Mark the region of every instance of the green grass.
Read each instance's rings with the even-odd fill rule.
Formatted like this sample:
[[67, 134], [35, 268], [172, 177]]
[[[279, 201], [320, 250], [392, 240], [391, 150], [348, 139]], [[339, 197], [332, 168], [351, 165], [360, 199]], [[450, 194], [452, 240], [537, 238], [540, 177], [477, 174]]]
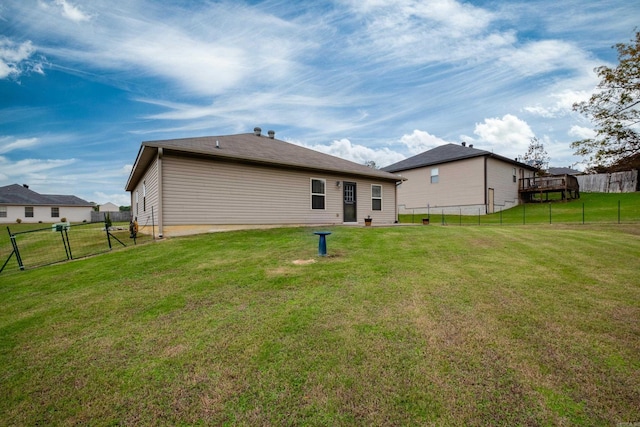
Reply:
[[[329, 227], [328, 258], [317, 258], [317, 239], [308, 228], [231, 232], [171, 239], [112, 252], [99, 256], [22, 272], [13, 270], [0, 274], [0, 419], [7, 425], [511, 425], [608, 425], [640, 421], [640, 264], [640, 231], [637, 224], [609, 225], [478, 227]], [[295, 260], [316, 260], [309, 264], [294, 264]]]
[[[560, 223], [584, 224], [603, 223], [627, 223], [640, 222], [640, 192], [634, 193], [613, 193], [609, 194], [599, 193], [582, 193], [581, 198], [565, 202], [556, 200], [542, 203], [529, 203], [489, 215], [442, 215], [442, 210], [437, 208], [430, 209], [430, 224], [461, 225], [516, 225]], [[428, 216], [422, 213], [400, 215], [400, 223], [421, 223], [423, 217]]]

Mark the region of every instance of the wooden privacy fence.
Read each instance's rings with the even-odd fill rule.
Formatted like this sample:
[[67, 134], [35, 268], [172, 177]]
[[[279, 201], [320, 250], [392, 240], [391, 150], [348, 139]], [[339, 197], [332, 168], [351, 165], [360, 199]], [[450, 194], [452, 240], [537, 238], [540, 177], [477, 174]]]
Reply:
[[638, 170], [627, 171], [611, 173], [597, 174], [580, 175], [576, 177], [580, 186], [580, 191], [585, 192], [616, 193], [620, 193], [640, 191], [640, 183], [638, 180]]
[[132, 211], [121, 211], [105, 212], [91, 211], [91, 222], [100, 222], [105, 220], [105, 216], [108, 212], [110, 218], [112, 222], [129, 222], [132, 218]]

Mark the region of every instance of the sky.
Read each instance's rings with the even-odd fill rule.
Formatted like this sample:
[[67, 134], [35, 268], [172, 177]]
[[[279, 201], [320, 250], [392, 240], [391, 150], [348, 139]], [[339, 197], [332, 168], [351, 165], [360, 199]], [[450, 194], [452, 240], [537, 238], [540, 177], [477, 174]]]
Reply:
[[276, 131], [276, 138], [360, 163], [371, 161], [383, 167], [443, 144], [464, 142], [512, 159], [524, 155], [533, 137], [543, 143], [552, 165], [584, 169], [583, 159], [574, 155], [569, 143], [592, 136], [593, 123], [572, 110], [572, 103], [588, 99], [598, 83], [594, 67], [617, 65], [616, 43], [630, 43], [640, 22], [640, 2], [625, 0], [522, 0], [506, 1], [404, 0], [266, 1], [32, 0], [3, 0], [0, 4], [0, 185], [25, 184], [41, 194], [72, 194], [95, 203], [131, 204], [124, 188], [142, 141], [253, 132], [255, 126]]

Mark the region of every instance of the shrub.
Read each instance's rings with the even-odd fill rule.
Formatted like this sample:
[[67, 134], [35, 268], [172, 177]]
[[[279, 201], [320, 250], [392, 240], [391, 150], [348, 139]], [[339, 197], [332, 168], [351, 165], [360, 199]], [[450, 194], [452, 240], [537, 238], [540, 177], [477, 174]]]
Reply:
[[64, 218], [61, 218], [61, 222], [67, 222], [67, 218], [66, 217], [62, 217]]
[[17, 218], [16, 221], [16, 223], [20, 224], [22, 221], [20, 218]]

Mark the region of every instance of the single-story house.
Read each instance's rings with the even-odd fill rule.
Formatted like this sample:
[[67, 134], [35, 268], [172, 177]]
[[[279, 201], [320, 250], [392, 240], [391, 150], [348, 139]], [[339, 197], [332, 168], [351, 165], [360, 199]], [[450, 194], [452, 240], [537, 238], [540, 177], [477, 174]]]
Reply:
[[152, 141], [142, 143], [125, 188], [131, 195], [132, 216], [136, 217], [141, 230], [145, 227], [155, 227], [160, 236], [274, 225], [363, 224], [366, 217], [371, 217], [374, 224], [391, 224], [397, 220], [396, 186], [401, 179], [396, 175], [276, 139], [273, 130], [263, 135], [260, 128], [255, 128], [254, 133]]
[[119, 207], [114, 204], [110, 202], [108, 202], [103, 204], [99, 205], [99, 212], [119, 212]]
[[26, 185], [14, 184], [0, 187], [0, 223], [15, 223], [18, 219], [22, 222], [29, 223], [51, 223], [60, 222], [63, 217], [70, 222], [90, 222], [93, 205], [82, 199], [72, 195], [54, 195], [40, 194], [32, 190]]
[[548, 174], [553, 175], [573, 175], [575, 176], [583, 174], [583, 172], [573, 169], [569, 167], [549, 167], [547, 171]]
[[482, 149], [477, 149], [463, 142], [462, 144], [445, 144], [383, 168], [382, 170], [400, 175], [407, 180], [398, 186], [398, 202], [401, 213], [416, 211], [422, 213], [431, 212], [432, 207], [436, 213], [488, 214], [512, 207], [519, 203], [519, 179], [535, 176], [536, 168]]

